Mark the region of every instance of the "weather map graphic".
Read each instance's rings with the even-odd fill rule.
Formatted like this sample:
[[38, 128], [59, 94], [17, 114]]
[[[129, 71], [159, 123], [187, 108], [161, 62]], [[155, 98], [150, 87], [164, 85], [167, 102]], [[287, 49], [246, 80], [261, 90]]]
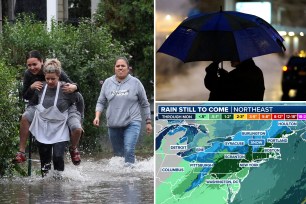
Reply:
[[268, 203], [306, 203], [306, 103], [269, 103], [258, 105], [250, 103], [218, 104], [214, 103], [196, 104], [157, 104], [155, 151], [156, 166], [155, 175], [155, 202], [167, 204], [172, 203], [204, 203], [219, 204], [233, 203], [237, 204]]

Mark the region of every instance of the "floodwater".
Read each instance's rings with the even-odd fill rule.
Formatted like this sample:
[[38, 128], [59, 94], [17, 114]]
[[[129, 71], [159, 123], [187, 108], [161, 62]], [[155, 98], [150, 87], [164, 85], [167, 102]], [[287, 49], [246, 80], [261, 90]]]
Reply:
[[65, 171], [60, 174], [56, 171], [52, 171], [43, 179], [39, 173], [39, 162], [33, 162], [32, 176], [28, 177], [24, 177], [4, 178], [0, 179], [0, 203], [54, 203], [101, 203], [110, 204], [114, 203], [118, 204], [122, 203], [127, 204], [154, 203], [154, 161], [153, 157], [145, 159], [138, 158], [133, 168], [125, 167], [122, 158], [116, 157], [108, 159], [83, 159], [80, 166], [74, 166], [69, 160], [65, 164]]

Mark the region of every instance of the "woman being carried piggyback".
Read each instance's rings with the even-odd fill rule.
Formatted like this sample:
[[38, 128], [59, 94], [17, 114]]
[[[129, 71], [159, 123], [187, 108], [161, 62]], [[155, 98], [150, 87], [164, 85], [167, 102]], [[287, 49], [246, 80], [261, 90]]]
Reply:
[[[59, 77], [61, 74], [61, 63], [56, 59], [47, 59], [43, 67], [43, 72], [45, 76], [45, 81], [41, 89], [35, 91], [35, 96], [38, 97], [36, 108], [33, 120], [29, 129], [38, 142], [38, 146], [41, 163], [41, 170], [43, 178], [51, 168], [51, 160], [53, 160], [54, 170], [60, 171], [64, 171], [64, 156], [65, 148], [69, 139], [69, 129], [67, 124], [68, 118], [68, 110], [77, 100], [78, 96], [76, 92], [70, 93], [64, 92], [62, 88], [67, 83], [59, 81]], [[81, 119], [79, 113], [74, 115], [69, 115], [69, 127], [72, 128], [71, 131], [82, 131], [80, 120]]]

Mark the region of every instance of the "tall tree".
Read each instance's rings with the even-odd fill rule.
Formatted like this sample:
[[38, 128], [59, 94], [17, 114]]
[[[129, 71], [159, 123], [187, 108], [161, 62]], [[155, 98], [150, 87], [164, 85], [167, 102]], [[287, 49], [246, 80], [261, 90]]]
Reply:
[[133, 73], [141, 80], [144, 85], [149, 97], [153, 95], [153, 86], [152, 82], [154, 77], [154, 6], [154, 0], [104, 0], [99, 5], [95, 17], [97, 24], [109, 27], [112, 33], [112, 36], [117, 40], [126, 45], [131, 56], [130, 63], [133, 69]]

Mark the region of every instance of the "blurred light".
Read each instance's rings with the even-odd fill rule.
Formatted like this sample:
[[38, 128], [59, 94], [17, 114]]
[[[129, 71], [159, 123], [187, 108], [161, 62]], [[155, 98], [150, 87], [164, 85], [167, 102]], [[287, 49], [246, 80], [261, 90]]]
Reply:
[[300, 36], [304, 36], [304, 33], [302, 32], [300, 32]]
[[285, 31], [278, 31], [278, 33], [282, 36], [288, 35], [287, 34], [287, 32]]
[[299, 46], [299, 37], [295, 36], [293, 36], [293, 47], [292, 47], [294, 52], [296, 52], [300, 49], [298, 48]]
[[290, 36], [294, 36], [295, 34], [295, 33], [291, 31], [287, 34]]
[[292, 97], [291, 98], [296, 96], [297, 90], [291, 89], [290, 88], [288, 95], [290, 96], [288, 97]]
[[304, 50], [301, 50], [298, 55], [300, 56], [298, 57], [306, 57], [306, 54]]
[[287, 66], [283, 66], [282, 69], [285, 73], [288, 69], [288, 67]]
[[165, 19], [170, 21], [171, 19], [171, 15], [167, 14], [169, 15], [166, 15]]
[[285, 41], [283, 43], [286, 48], [290, 48], [291, 46], [290, 47], [291, 43], [291, 40], [289, 36], [287, 35], [285, 36], [283, 36], [283, 37]]
[[259, 17], [260, 17], [269, 23], [271, 23], [271, 2], [237, 2], [235, 7], [236, 9], [234, 10], [241, 12], [258, 16]]
[[287, 36], [283, 39], [285, 39], [285, 41], [290, 42], [290, 38]]

